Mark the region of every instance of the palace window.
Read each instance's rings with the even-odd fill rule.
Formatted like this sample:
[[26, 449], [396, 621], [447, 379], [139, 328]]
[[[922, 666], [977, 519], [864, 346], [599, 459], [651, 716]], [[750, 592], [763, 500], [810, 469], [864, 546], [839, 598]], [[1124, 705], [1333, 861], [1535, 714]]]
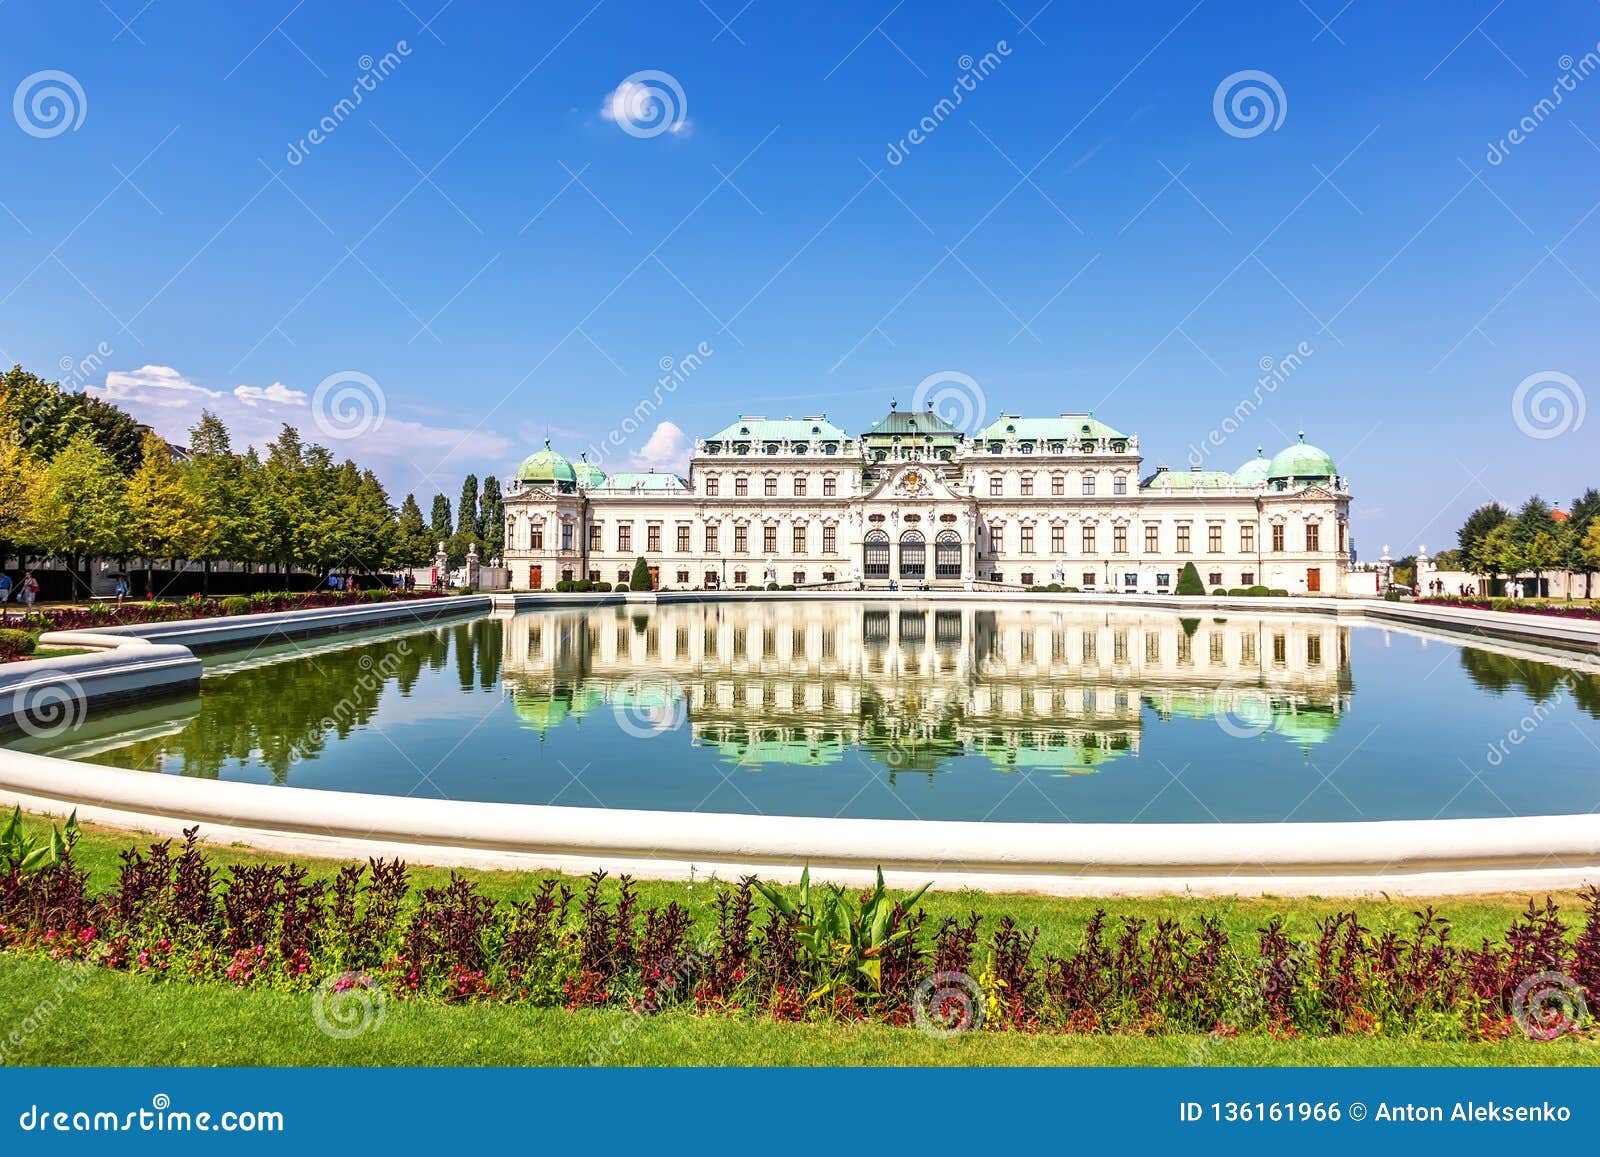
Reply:
[[902, 579], [922, 580], [925, 576], [926, 554], [924, 538], [920, 531], [910, 530], [902, 534], [900, 541], [900, 557], [899, 574]]
[[628, 582], [630, 577], [630, 571], [626, 568], [619, 568], [617, 572], [617, 583], [624, 583]]
[[1223, 580], [1223, 576], [1222, 572], [1209, 572], [1208, 579], [1209, 585], [1214, 588], [1222, 586]]
[[1021, 493], [1024, 496], [1032, 496], [1034, 483], [1033, 476], [1029, 474], [1024, 474], [1020, 479]]
[[1113, 483], [1113, 494], [1121, 496], [1127, 494], [1127, 476], [1119, 473], [1114, 476]]
[[777, 496], [778, 490], [778, 480], [776, 475], [770, 474], [764, 476], [764, 496], [769, 497], [773, 497]]
[[748, 478], [742, 474], [735, 477], [735, 497], [744, 497], [748, 495]]
[[1113, 553], [1128, 554], [1127, 528], [1125, 525], [1118, 524], [1113, 527]]
[[1087, 525], [1082, 528], [1082, 554], [1093, 554], [1096, 550], [1096, 526]]
[[1166, 573], [1158, 573], [1156, 576], [1156, 584], [1158, 589], [1169, 588], [1171, 585], [1171, 577], [1170, 572]]
[[1320, 526], [1317, 522], [1306, 523], [1305, 532], [1306, 552], [1316, 552], [1320, 550]]
[[1144, 524], [1144, 549], [1146, 553], [1155, 553], [1159, 551], [1159, 524]]
[[1021, 528], [1021, 535], [1020, 552], [1024, 554], [1030, 554], [1034, 553], [1034, 529], [1032, 525], [1023, 525]]
[[1337, 521], [1337, 552], [1343, 555], [1346, 551], [1346, 533], [1347, 525], [1345, 520], [1341, 519]]
[[935, 545], [935, 577], [941, 579], [958, 579], [961, 575], [961, 545], [958, 533], [952, 530], [945, 530], [938, 535]]
[[778, 528], [776, 524], [767, 523], [763, 528], [763, 551], [769, 555], [777, 552], [777, 537]]
[[733, 581], [735, 585], [742, 586], [747, 584], [747, 572], [742, 569], [736, 569], [733, 573]]
[[824, 525], [823, 530], [823, 534], [822, 549], [824, 554], [832, 554], [836, 553], [836, 527], [832, 525]]
[[646, 549], [650, 554], [659, 553], [661, 549], [661, 528], [659, 524], [649, 524], [647, 528], [647, 544]]
[[1208, 552], [1214, 554], [1221, 553], [1223, 549], [1222, 536], [1222, 527], [1218, 525], [1209, 525], [1208, 530]]
[[793, 492], [795, 497], [805, 497], [807, 492], [807, 478], [804, 474], [795, 476], [793, 480]]
[[1241, 584], [1246, 587], [1255, 585], [1256, 572], [1241, 572]]
[[603, 523], [596, 522], [591, 524], [590, 531], [589, 548], [591, 552], [599, 552], [603, 550]]
[[989, 491], [991, 497], [1000, 497], [1003, 493], [1003, 479], [1001, 475], [997, 473], [992, 473], [989, 477]]
[[[680, 570], [676, 572], [676, 581], [681, 585], [687, 586], [690, 581], [690, 572], [686, 570]], [[680, 653], [687, 647], [680, 647]]]
[[836, 495], [837, 489], [837, 481], [835, 476], [831, 475], [825, 475], [823, 481], [823, 493], [825, 497], [832, 497]]
[[539, 525], [534, 525], [530, 531], [530, 549], [536, 551], [544, 549], [544, 538], [543, 527]]
[[1093, 589], [1096, 584], [1096, 576], [1094, 572], [1082, 572], [1080, 585], [1086, 589]]
[[706, 477], [704, 485], [706, 495], [712, 497], [718, 496], [719, 492], [719, 479], [716, 475]]
[[[1023, 586], [1034, 586], [1034, 572], [1030, 571], [1022, 571], [1020, 577], [1020, 581]], [[1025, 648], [1031, 644], [1031, 636], [1025, 636], [1023, 641]]]
[[1054, 524], [1051, 528], [1051, 553], [1060, 555], [1065, 553], [1065, 527], [1061, 524]]
[[718, 549], [719, 527], [715, 524], [708, 524], [705, 528], [704, 532], [705, 544], [705, 549], [707, 553], [716, 553]]
[[677, 529], [677, 553], [689, 553], [691, 549], [690, 539], [691, 535], [691, 529], [689, 524], [678, 524]]
[[998, 555], [1003, 550], [1004, 532], [1003, 523], [992, 523], [989, 528], [990, 549], [992, 554]]
[[1176, 528], [1177, 546], [1177, 553], [1189, 553], [1191, 549], [1191, 528], [1186, 525], [1180, 525]]
[[1082, 479], [1082, 494], [1086, 496], [1093, 496], [1096, 492], [1096, 476], [1093, 474], [1085, 474]]
[[807, 544], [808, 532], [807, 524], [802, 522], [794, 524], [792, 537], [793, 553], [798, 554], [805, 554], [808, 548]]
[[1065, 476], [1057, 474], [1051, 476], [1051, 492], [1052, 496], [1064, 496], [1065, 490]]
[[632, 546], [632, 526], [628, 524], [620, 524], [617, 528], [617, 550], [624, 553], [630, 551]]
[[588, 573], [588, 577], [591, 582], [597, 582], [601, 580], [601, 571], [598, 569], [591, 569]]
[[1271, 550], [1274, 552], [1283, 552], [1285, 548], [1285, 528], [1283, 523], [1274, 523], [1271, 529]]
[[573, 550], [573, 543], [574, 527], [572, 523], [564, 520], [561, 525], [560, 549], [564, 552]]
[[743, 525], [736, 525], [734, 529], [734, 552], [739, 554], [748, 553], [748, 528]]
[[1240, 548], [1242, 553], [1253, 553], [1255, 549], [1255, 526], [1251, 524], [1246, 524], [1240, 526]]
[[887, 534], [879, 529], [868, 533], [864, 541], [864, 559], [863, 574], [866, 579], [887, 579], [889, 575], [889, 566], [890, 546]]
[[[806, 580], [806, 572], [803, 570], [795, 570], [792, 574], [792, 581], [795, 586], [801, 586], [805, 584]], [[796, 648], [797, 652], [803, 651], [803, 648]]]

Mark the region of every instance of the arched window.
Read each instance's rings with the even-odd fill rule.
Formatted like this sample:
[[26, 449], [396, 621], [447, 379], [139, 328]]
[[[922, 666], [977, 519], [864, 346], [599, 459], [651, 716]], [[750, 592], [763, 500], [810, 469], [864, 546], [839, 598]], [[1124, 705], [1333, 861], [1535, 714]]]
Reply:
[[962, 570], [961, 543], [959, 534], [953, 530], [945, 530], [938, 535], [935, 545], [935, 578], [940, 579], [960, 579]]
[[864, 557], [863, 576], [867, 579], [888, 579], [890, 569], [890, 552], [888, 535], [879, 529], [867, 533], [864, 542]]
[[926, 574], [926, 558], [925, 539], [920, 531], [908, 530], [900, 537], [900, 555], [899, 576], [903, 579], [922, 580]]

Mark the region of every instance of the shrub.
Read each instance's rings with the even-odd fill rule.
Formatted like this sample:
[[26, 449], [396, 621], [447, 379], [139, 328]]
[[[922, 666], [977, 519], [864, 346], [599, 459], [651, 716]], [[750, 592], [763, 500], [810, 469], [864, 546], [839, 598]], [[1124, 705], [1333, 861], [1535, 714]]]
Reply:
[[1272, 597], [1287, 597], [1289, 594], [1288, 590], [1279, 588], [1275, 588], [1265, 592]]
[[780, 589], [778, 584], [775, 582], [770, 582], [765, 585], [765, 590], [770, 591], [776, 591]]
[[570, 593], [573, 589], [573, 580], [567, 579], [557, 580], [554, 590], [558, 593]]
[[785, 584], [779, 588], [783, 591], [792, 591], [796, 590], [796, 586], [793, 584]]
[[1226, 589], [1221, 587], [1218, 587], [1213, 589], [1212, 593], [1213, 597], [1225, 597], [1228, 593]]
[[616, 592], [628, 592], [630, 589], [630, 583], [618, 582], [612, 589]]
[[1190, 561], [1185, 564], [1179, 576], [1174, 593], [1180, 595], [1205, 595], [1205, 589], [1194, 563]]
[[37, 646], [37, 635], [23, 629], [0, 629], [0, 662], [11, 661], [33, 654]]
[[629, 582], [629, 589], [635, 591], [650, 591], [654, 587], [647, 560], [641, 556], [636, 559]]
[[604, 593], [610, 592], [613, 588], [609, 582], [600, 581], [593, 584], [593, 591]]
[[1247, 589], [1246, 593], [1250, 596], [1261, 597], [1269, 595], [1271, 592], [1266, 586], [1257, 584]]
[[222, 599], [220, 603], [221, 613], [226, 616], [244, 615], [251, 613], [251, 600], [243, 596], [230, 596]]

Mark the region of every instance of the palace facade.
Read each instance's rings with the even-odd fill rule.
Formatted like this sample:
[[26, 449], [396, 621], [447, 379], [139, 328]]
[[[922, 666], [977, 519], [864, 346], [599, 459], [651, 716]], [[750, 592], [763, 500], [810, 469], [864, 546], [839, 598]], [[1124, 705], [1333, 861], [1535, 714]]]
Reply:
[[1087, 591], [1169, 593], [1185, 563], [1194, 562], [1207, 589], [1262, 586], [1300, 594], [1337, 593], [1350, 562], [1349, 491], [1331, 456], [1301, 439], [1270, 458], [1258, 454], [1235, 471], [1143, 469], [1138, 439], [1084, 414], [1035, 419], [1006, 413], [968, 436], [932, 413], [894, 410], [858, 437], [820, 416], [776, 419], [747, 415], [696, 442], [687, 479], [668, 473], [608, 473], [585, 460], [574, 463], [548, 447], [528, 457], [505, 487], [505, 560], [513, 589], [550, 589], [563, 580], [628, 582], [636, 559], [645, 557], [657, 586], [681, 589], [806, 586], [984, 589], [1051, 585]]

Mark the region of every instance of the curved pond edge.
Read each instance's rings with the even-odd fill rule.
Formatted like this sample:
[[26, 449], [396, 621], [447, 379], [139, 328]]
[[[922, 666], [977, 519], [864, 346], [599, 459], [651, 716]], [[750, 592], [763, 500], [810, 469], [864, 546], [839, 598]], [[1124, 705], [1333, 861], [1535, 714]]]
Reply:
[[[137, 773], [0, 749], [0, 803], [168, 836], [198, 824], [202, 838], [297, 855], [352, 859], [385, 856], [438, 865], [586, 873], [598, 868], [650, 878], [759, 876], [793, 882], [807, 864], [815, 877], [854, 886], [869, 883], [878, 865], [893, 886], [1077, 895], [1161, 894], [1426, 895], [1575, 888], [1600, 881], [1600, 814], [1480, 819], [1250, 824], [1073, 824], [844, 819], [616, 810], [408, 798]], [[543, 606], [797, 599], [1059, 603], [1183, 613], [1318, 614], [1561, 650], [1572, 665], [1593, 670], [1600, 651], [1600, 624], [1522, 615], [1342, 599], [1127, 598], [1029, 594], [893, 592], [725, 592], [716, 594], [533, 595], [502, 594], [69, 633], [73, 645], [98, 647], [97, 654], [34, 662], [25, 680], [0, 672], [0, 695], [15, 701], [20, 683], [75, 680], [87, 704], [136, 693], [142, 681], [171, 690], [198, 683], [199, 663], [191, 651], [390, 622]]]

